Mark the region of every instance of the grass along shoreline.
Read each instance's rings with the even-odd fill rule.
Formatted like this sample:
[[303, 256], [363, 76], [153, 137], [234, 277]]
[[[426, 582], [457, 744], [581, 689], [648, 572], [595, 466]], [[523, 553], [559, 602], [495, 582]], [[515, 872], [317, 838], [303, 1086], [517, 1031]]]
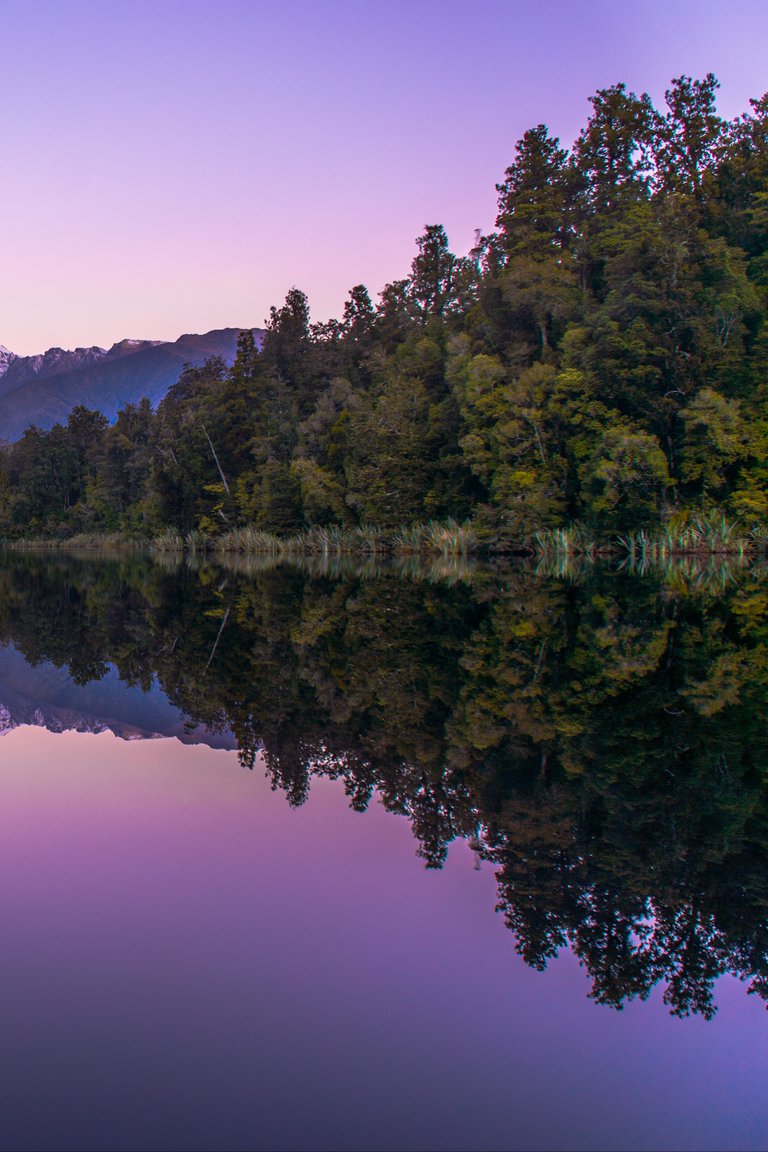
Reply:
[[375, 526], [361, 526], [347, 530], [337, 526], [308, 528], [285, 536], [251, 527], [234, 528], [218, 537], [211, 537], [195, 531], [183, 535], [170, 528], [152, 540], [152, 551], [178, 551], [275, 556], [307, 555], [320, 556], [365, 555], [415, 555], [420, 554], [468, 556], [479, 551], [475, 530], [469, 522], [448, 521], [408, 526], [389, 533]]
[[768, 528], [761, 526], [747, 528], [718, 509], [707, 514], [678, 520], [657, 529], [640, 529], [600, 539], [585, 524], [577, 523], [564, 527], [540, 531], [516, 548], [494, 546], [494, 542], [481, 539], [471, 521], [435, 521], [401, 527], [391, 532], [370, 524], [351, 528], [314, 526], [284, 536], [250, 526], [234, 528], [217, 536], [194, 530], [184, 533], [170, 527], [151, 537], [134, 537], [116, 533], [81, 533], [68, 537], [35, 536], [0, 540], [1, 547], [16, 551], [48, 551], [67, 550], [109, 552], [146, 550], [151, 552], [213, 556], [217, 554], [266, 557], [417, 556], [467, 557], [479, 554], [497, 555], [510, 552], [542, 559], [621, 557], [633, 565], [662, 563], [673, 558], [730, 556], [747, 559], [765, 556], [768, 545]]
[[672, 558], [729, 556], [743, 558], [764, 556], [768, 542], [768, 530], [763, 526], [746, 527], [718, 509], [707, 514], [680, 519], [660, 528], [631, 530], [604, 540], [595, 537], [584, 525], [578, 524], [536, 533], [534, 540], [536, 554], [545, 558], [560, 556], [623, 556], [632, 564], [663, 562]]

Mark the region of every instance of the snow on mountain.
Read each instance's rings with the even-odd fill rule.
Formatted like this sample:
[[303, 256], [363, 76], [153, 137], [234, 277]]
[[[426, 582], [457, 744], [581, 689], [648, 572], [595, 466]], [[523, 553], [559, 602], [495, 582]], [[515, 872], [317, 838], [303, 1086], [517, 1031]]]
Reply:
[[139, 349], [156, 347], [166, 342], [162, 341], [126, 338], [112, 345], [107, 354], [111, 356], [118, 355], [129, 354]]
[[86, 367], [99, 361], [107, 355], [107, 350], [96, 346], [88, 348], [77, 348], [73, 350], [67, 350], [57, 347], [50, 348], [44, 353], [26, 357], [18, 356], [8, 352], [10, 359], [4, 369], [0, 369], [0, 394], [6, 394], [34, 379], [46, 378], [65, 372]]
[[[155, 406], [178, 379], [185, 365], [199, 365], [216, 355], [230, 365], [235, 358], [240, 328], [215, 330], [202, 334], [186, 334], [173, 342], [131, 339], [119, 341], [107, 351], [99, 347], [79, 348], [69, 352], [56, 347], [39, 356], [14, 358], [0, 378], [0, 439], [11, 441], [18, 439], [31, 424], [46, 430], [58, 422], [65, 423], [73, 408], [79, 404], [100, 411], [111, 421], [127, 403], [137, 403], [145, 396]], [[254, 335], [259, 346], [264, 333], [255, 328]]]
[[17, 359], [16, 355], [4, 346], [0, 344], [0, 377], [4, 376], [13, 362]]

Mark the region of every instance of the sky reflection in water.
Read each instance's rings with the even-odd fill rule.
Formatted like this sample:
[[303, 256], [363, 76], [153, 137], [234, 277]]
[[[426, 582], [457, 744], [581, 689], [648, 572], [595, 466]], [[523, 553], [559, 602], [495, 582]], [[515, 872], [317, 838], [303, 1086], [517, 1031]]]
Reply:
[[[0, 576], [0, 701], [7, 730], [0, 741], [0, 884], [3, 1053], [0, 1148], [226, 1148], [333, 1149], [763, 1148], [768, 1141], [763, 1069], [767, 1019], [762, 1001], [729, 976], [716, 981], [714, 1019], [670, 1017], [661, 995], [667, 981], [682, 979], [672, 1003], [694, 1005], [708, 981], [734, 964], [760, 972], [763, 932], [764, 623], [768, 609], [762, 581], [743, 576], [726, 599], [609, 573], [579, 586], [524, 572], [447, 584], [358, 575], [163, 570], [138, 560], [122, 568], [60, 560], [52, 564], [6, 558]], [[649, 897], [668, 919], [660, 940], [678, 951], [626, 950], [624, 933], [640, 922]], [[590, 978], [566, 948], [540, 974], [525, 964], [496, 905], [500, 898], [532, 964], [566, 930], [591, 966]], [[485, 846], [480, 872], [464, 839], [481, 822]], [[619, 1014], [587, 998], [595, 988], [626, 1003]], [[61, 728], [115, 729], [95, 734], [23, 726], [30, 721]]]
[[108, 733], [97, 736], [21, 728], [4, 737], [0, 779], [0, 904], [4, 918], [2, 1146], [32, 1148], [256, 1147], [307, 1148], [723, 1147], [761, 1147], [765, 1141], [764, 1073], [765, 1015], [761, 1003], [724, 983], [716, 1020], [671, 1020], [657, 998], [617, 1015], [586, 1000], [587, 982], [575, 962], [562, 958], [542, 976], [525, 967], [494, 908], [495, 884], [487, 864], [478, 874], [465, 844], [455, 845], [442, 872], [429, 872], [415, 858], [408, 824], [374, 804], [364, 816], [351, 811], [338, 783], [318, 780], [308, 804], [293, 812], [258, 773], [242, 772], [233, 753], [173, 741], [125, 742]]

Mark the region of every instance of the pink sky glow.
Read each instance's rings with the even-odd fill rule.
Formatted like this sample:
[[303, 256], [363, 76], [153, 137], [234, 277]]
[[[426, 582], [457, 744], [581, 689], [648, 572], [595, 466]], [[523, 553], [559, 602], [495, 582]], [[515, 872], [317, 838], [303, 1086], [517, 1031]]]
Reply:
[[660, 103], [672, 76], [713, 72], [721, 79], [720, 111], [734, 117], [768, 87], [768, 7], [763, 0], [735, 0], [727, 9], [717, 0], [639, 0], [630, 6], [599, 0], [398, 2], [216, 0], [90, 3], [83, 0], [2, 0], [3, 67], [0, 71], [3, 221], [0, 343], [23, 355], [52, 346], [107, 345], [124, 337], [168, 339], [217, 327], [259, 325], [293, 284], [308, 292], [314, 320], [340, 315], [348, 288], [364, 281], [374, 298], [387, 281], [407, 275], [416, 237], [427, 223], [444, 223], [455, 251], [467, 252], [475, 229], [493, 227], [498, 182], [523, 131], [542, 120], [569, 145], [585, 121], [592, 92], [621, 80]]

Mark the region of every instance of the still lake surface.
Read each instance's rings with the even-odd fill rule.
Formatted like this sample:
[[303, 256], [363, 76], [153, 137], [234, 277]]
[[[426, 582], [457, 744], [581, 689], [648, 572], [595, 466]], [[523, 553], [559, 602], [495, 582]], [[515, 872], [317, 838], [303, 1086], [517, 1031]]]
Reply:
[[4, 554], [0, 558], [0, 868], [2, 1051], [0, 1146], [5, 1149], [759, 1149], [768, 1146], [766, 1055], [768, 1036], [768, 580], [762, 571], [684, 567], [658, 574], [601, 568], [576, 570], [340, 567], [279, 568]]

